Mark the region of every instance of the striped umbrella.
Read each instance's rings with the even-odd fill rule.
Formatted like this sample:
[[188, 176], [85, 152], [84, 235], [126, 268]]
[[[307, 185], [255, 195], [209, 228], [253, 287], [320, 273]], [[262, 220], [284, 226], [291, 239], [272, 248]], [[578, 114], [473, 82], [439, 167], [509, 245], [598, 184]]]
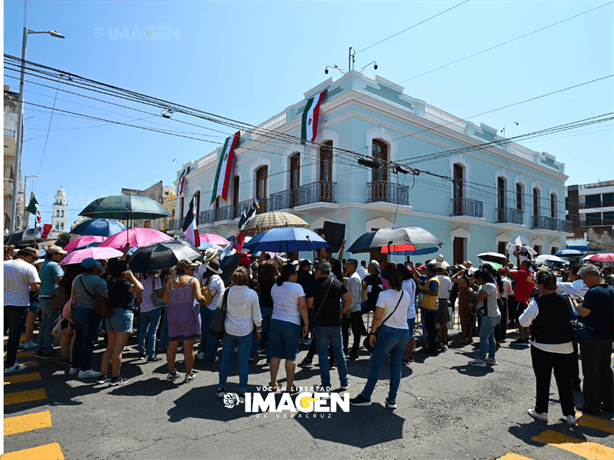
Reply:
[[249, 236], [255, 236], [265, 231], [277, 228], [287, 227], [302, 228], [308, 228], [309, 224], [304, 220], [292, 214], [283, 212], [273, 211], [256, 215], [256, 216], [249, 221], [243, 230], [244, 235]]

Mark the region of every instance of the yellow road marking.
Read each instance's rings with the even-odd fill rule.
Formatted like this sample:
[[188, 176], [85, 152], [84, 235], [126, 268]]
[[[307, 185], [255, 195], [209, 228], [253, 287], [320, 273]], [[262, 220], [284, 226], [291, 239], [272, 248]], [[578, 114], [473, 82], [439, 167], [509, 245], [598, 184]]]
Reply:
[[601, 418], [593, 416], [587, 414], [577, 413], [576, 416], [578, 419], [578, 425], [584, 427], [592, 428], [606, 432], [614, 435], [614, 422]]
[[[20, 358], [29, 357], [34, 357], [36, 353], [36, 351], [34, 350], [30, 350], [26, 351], [18, 350], [18, 355]], [[4, 357], [6, 358], [6, 354], [8, 353], [4, 353]]]
[[64, 460], [64, 456], [58, 443], [53, 443], [33, 448], [17, 451], [0, 456], [0, 460], [42, 460], [40, 459], [49, 460]]
[[21, 383], [33, 381], [42, 380], [42, 376], [37, 372], [33, 373], [23, 374], [9, 375], [4, 378], [4, 385], [15, 383]]
[[35, 401], [48, 398], [47, 397], [44, 389], [38, 389], [34, 390], [23, 391], [14, 393], [4, 394], [4, 406], [9, 405], [28, 402]]
[[588, 460], [602, 460], [614, 458], [614, 449], [606, 446], [565, 435], [551, 430], [547, 430], [530, 440], [543, 443], [571, 452]]
[[[20, 342], [25, 342], [25, 333], [21, 334], [20, 338]], [[7, 345], [8, 341], [8, 338], [4, 339], [4, 345]]]
[[38, 367], [39, 365], [40, 364], [36, 361], [30, 361], [23, 363], [19, 363], [25, 365], [27, 368]]
[[519, 454], [513, 453], [509, 453], [501, 457], [497, 460], [533, 460], [533, 459], [523, 456]]
[[4, 421], [4, 435], [6, 436], [52, 426], [50, 411], [45, 411], [37, 413], [7, 418]]

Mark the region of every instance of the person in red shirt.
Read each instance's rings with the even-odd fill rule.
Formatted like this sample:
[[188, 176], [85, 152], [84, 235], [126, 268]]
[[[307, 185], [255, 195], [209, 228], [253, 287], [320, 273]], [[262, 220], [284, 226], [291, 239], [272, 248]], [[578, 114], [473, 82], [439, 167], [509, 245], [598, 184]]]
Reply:
[[[530, 260], [526, 259], [520, 263], [520, 270], [509, 270], [506, 262], [506, 272], [508, 277], [513, 280], [516, 280], [515, 289], [515, 300], [517, 303], [515, 316], [518, 317], [524, 312], [528, 305], [533, 292], [537, 284], [534, 274], [530, 270], [532, 265]], [[527, 345], [530, 332], [530, 328], [519, 326], [520, 337], [518, 339], [511, 343], [511, 345]]]

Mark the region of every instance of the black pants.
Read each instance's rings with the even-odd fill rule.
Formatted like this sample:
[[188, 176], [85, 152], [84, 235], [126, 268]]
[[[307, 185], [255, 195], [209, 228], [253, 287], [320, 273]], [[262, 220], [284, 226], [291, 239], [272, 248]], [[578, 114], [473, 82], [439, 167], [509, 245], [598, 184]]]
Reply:
[[28, 306], [4, 306], [4, 319], [5, 329], [8, 325], [8, 335], [9, 335], [6, 347], [6, 361], [4, 366], [6, 369], [15, 365], [16, 357], [18, 350], [20, 339], [26, 320], [28, 313]]
[[611, 360], [612, 342], [609, 340], [602, 340], [590, 339], [589, 341], [581, 345], [582, 363], [582, 368], [584, 377], [583, 388], [583, 394], [585, 402], [585, 407], [593, 409], [600, 409], [602, 405], [607, 408], [612, 408], [613, 404], [613, 372], [611, 366]]
[[495, 338], [499, 341], [506, 340], [507, 336], [506, 334], [507, 330], [507, 322], [508, 298], [502, 298], [502, 304], [500, 308], [501, 318], [500, 322], [495, 331]]
[[[342, 334], [345, 353], [351, 352], [349, 354], [357, 354], [361, 343], [360, 341], [362, 333], [365, 327], [364, 324], [361, 311], [359, 311], [350, 313], [350, 319], [344, 316], [342, 320]], [[353, 338], [353, 343], [351, 351], [349, 347], [349, 331], [351, 327]]]
[[437, 335], [436, 324], [437, 310], [430, 310], [422, 309], [422, 318], [425, 323], [425, 327], [427, 332], [428, 347], [428, 351], [437, 351]]
[[557, 386], [563, 414], [565, 416], [575, 414], [573, 397], [572, 382], [573, 354], [563, 354], [546, 352], [531, 345], [531, 351], [532, 363], [536, 379], [536, 403], [535, 410], [539, 413], [547, 413], [552, 371], [554, 370], [555, 379]]

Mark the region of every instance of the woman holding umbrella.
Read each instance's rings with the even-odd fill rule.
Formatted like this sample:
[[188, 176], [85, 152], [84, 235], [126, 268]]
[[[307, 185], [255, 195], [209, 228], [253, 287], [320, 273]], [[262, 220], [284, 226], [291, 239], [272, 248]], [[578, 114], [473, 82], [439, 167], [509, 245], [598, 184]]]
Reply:
[[[125, 260], [120, 260], [109, 266], [110, 279], [108, 285], [110, 304], [114, 311], [111, 317], [106, 319], [105, 323], [108, 336], [108, 345], [102, 357], [100, 384], [110, 380], [109, 387], [124, 384], [128, 380], [120, 376], [123, 351], [132, 330], [134, 315], [136, 308], [136, 294], [143, 292], [143, 287], [133, 274]], [[112, 364], [112, 378], [107, 380], [108, 366]]]
[[181, 378], [183, 374], [175, 369], [175, 361], [179, 340], [183, 341], [184, 355], [186, 370], [185, 383], [195, 379], [192, 371], [194, 360], [193, 348], [195, 339], [200, 337], [201, 328], [198, 307], [194, 305], [194, 299], [201, 305], [205, 304], [205, 300], [201, 292], [201, 286], [197, 278], [193, 276], [197, 265], [188, 259], [182, 259], [169, 274], [164, 290], [164, 303], [168, 305], [168, 323], [169, 345], [167, 349], [167, 359], [169, 372], [167, 376], [167, 381], [173, 381]]

